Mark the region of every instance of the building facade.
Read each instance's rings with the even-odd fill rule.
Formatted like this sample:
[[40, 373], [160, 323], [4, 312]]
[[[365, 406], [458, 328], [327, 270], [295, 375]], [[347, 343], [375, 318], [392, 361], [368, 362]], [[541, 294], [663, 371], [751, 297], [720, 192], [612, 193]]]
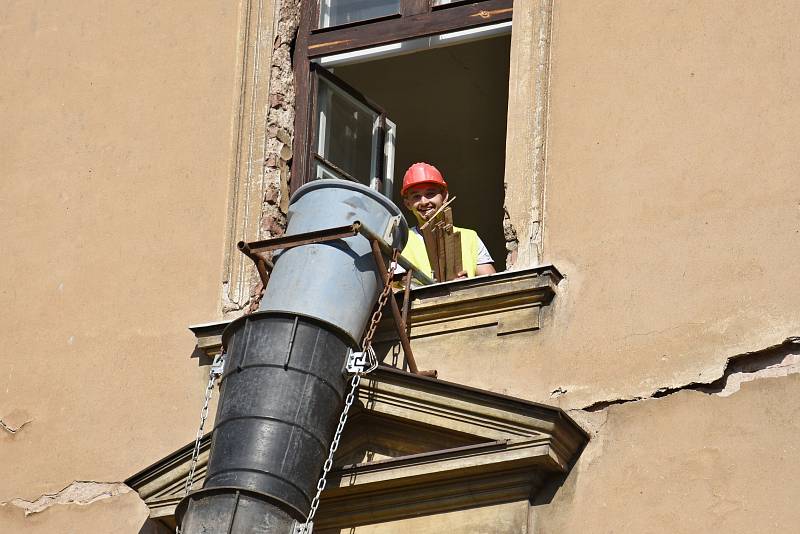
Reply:
[[[381, 401], [353, 421], [346, 464], [362, 465], [368, 514], [333, 496], [319, 509], [324, 532], [513, 532], [517, 533], [792, 532], [800, 518], [794, 499], [800, 477], [797, 445], [800, 380], [800, 290], [795, 263], [800, 244], [799, 75], [796, 64], [800, 7], [788, 2], [584, 1], [385, 2], [387, 11], [357, 20], [332, 2], [245, 0], [233, 3], [12, 3], [2, 8], [2, 120], [3, 319], [12, 326], [0, 391], [0, 450], [5, 471], [0, 484], [0, 516], [8, 532], [169, 532], [171, 510], [143, 480], [171, 498], [180, 493], [188, 449], [195, 436], [218, 325], [244, 314], [258, 294], [258, 275], [235, 243], [281, 235], [291, 192], [302, 183], [332, 171], [379, 179], [391, 196], [406, 164], [421, 158], [439, 163], [457, 197], [455, 216], [480, 231], [503, 273], [438, 289], [415, 290], [410, 337], [419, 366], [438, 371], [441, 384], [409, 381], [403, 372], [386, 370], [363, 389], [382, 399], [404, 397], [403, 416]], [[539, 460], [510, 469], [489, 450], [464, 468], [473, 487], [418, 486], [422, 494], [378, 502], [376, 495], [408, 473], [381, 478], [363, 465], [542, 433], [558, 434], [556, 420], [576, 423], [550, 470]], [[371, 162], [318, 119], [349, 121], [356, 114], [334, 104], [341, 87], [380, 119], [381, 144], [366, 143]], [[387, 326], [382, 341], [384, 363], [403, 367], [403, 358]], [[432, 416], [433, 406], [452, 405], [459, 417]], [[482, 493], [476, 481], [491, 473], [496, 484]], [[457, 459], [432, 461], [429, 472]]]

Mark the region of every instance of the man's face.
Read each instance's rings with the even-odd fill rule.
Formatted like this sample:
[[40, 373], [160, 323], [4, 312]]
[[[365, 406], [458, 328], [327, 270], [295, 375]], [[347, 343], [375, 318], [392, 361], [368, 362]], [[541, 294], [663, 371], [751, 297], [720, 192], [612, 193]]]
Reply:
[[406, 208], [413, 212], [419, 221], [427, 221], [445, 201], [447, 197], [447, 193], [445, 189], [439, 186], [431, 184], [420, 184], [420, 185], [409, 188], [403, 198], [404, 204]]

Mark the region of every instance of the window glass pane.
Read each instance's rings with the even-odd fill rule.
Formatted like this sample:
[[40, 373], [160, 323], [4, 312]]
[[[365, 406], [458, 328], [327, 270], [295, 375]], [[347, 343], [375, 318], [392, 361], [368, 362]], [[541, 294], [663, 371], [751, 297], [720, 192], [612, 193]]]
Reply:
[[348, 178], [342, 174], [339, 173], [335, 170], [329, 166], [319, 160], [315, 160], [313, 163], [314, 168], [312, 174], [315, 179], [335, 179], [348, 180]]
[[322, 28], [341, 25], [400, 13], [400, 0], [320, 0], [320, 14], [319, 27]]
[[316, 150], [318, 154], [359, 182], [370, 185], [377, 174], [380, 115], [320, 76], [318, 85], [317, 106], [317, 131]]

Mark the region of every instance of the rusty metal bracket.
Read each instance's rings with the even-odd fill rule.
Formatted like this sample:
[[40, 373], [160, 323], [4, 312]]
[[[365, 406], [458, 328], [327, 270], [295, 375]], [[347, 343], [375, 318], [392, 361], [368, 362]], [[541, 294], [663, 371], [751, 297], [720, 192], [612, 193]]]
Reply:
[[[408, 333], [406, 324], [402, 317], [396, 298], [389, 298], [390, 309], [394, 320], [395, 327], [397, 332], [411, 373], [435, 378], [438, 374], [436, 370], [430, 370], [420, 371], [417, 366], [410, 344], [410, 339]], [[370, 240], [373, 252], [378, 269], [381, 273], [384, 284], [390, 284], [391, 282], [387, 267], [377, 240]]]
[[[269, 274], [275, 265], [262, 254], [276, 250], [283, 250], [303, 245], [323, 243], [360, 235], [370, 241], [374, 258], [384, 284], [390, 283], [388, 271], [383, 255], [393, 256], [394, 250], [383, 239], [358, 221], [348, 225], [299, 234], [249, 242], [240, 241], [237, 245], [238, 249], [254, 262], [265, 288], [269, 280]], [[425, 286], [435, 282], [399, 253], [396, 262], [406, 270], [404, 278], [405, 284], [402, 313], [394, 296], [389, 299], [391, 313], [410, 371], [414, 374], [431, 377], [437, 377], [437, 370], [419, 371], [410, 344], [410, 327], [408, 320], [410, 305], [410, 287], [412, 277]]]
[[[393, 249], [378, 235], [358, 220], [348, 225], [304, 233], [250, 242], [239, 241], [237, 245], [239, 250], [253, 260], [258, 268], [260, 259], [265, 261], [264, 270], [272, 268], [271, 263], [260, 255], [265, 252], [283, 249], [287, 249], [302, 245], [315, 244], [351, 237], [360, 234], [372, 242], [377, 242], [381, 250], [390, 257], [393, 253]], [[398, 265], [413, 273], [412, 277], [422, 285], [429, 285], [436, 282], [403, 256], [398, 255]], [[259, 269], [259, 273], [266, 286], [266, 281], [262, 273], [262, 269]]]

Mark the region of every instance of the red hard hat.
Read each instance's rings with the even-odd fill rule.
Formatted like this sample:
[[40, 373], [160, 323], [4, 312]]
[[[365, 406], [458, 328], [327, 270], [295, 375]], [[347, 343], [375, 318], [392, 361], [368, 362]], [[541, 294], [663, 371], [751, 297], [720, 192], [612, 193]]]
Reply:
[[432, 165], [422, 162], [411, 165], [404, 175], [402, 187], [401, 191], [401, 195], [405, 195], [406, 191], [412, 187], [421, 184], [435, 184], [441, 186], [446, 190], [448, 186], [439, 170]]

